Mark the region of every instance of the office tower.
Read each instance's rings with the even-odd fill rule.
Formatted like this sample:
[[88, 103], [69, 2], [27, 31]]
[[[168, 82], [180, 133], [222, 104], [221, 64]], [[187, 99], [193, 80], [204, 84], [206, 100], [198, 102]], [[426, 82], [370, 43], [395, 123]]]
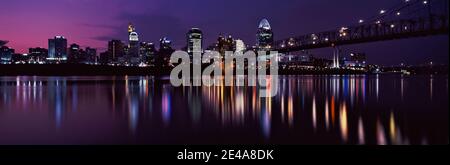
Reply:
[[77, 44], [71, 44], [69, 47], [69, 54], [68, 63], [80, 63], [82, 59], [82, 50], [81, 50], [79, 45]]
[[[124, 45], [122, 41], [118, 40], [112, 40], [108, 42], [108, 52], [107, 50], [108, 55], [107, 57], [103, 57], [103, 60], [106, 60], [109, 62], [107, 63], [115, 63], [119, 62], [120, 63], [125, 61], [124, 56], [125, 54], [124, 49]], [[104, 62], [106, 61], [102, 61]], [[106, 58], [108, 59], [105, 59]]]
[[132, 65], [136, 65], [140, 63], [141, 61], [139, 57], [139, 36], [135, 29], [135, 27], [130, 23], [128, 26], [129, 43], [128, 47], [127, 56], [127, 62], [129, 61]]
[[268, 51], [272, 49], [273, 41], [274, 41], [273, 36], [273, 32], [271, 27], [267, 19], [262, 19], [259, 24], [256, 36], [257, 38], [257, 49], [259, 50], [263, 50]]
[[47, 60], [50, 61], [58, 63], [61, 62], [66, 62], [67, 60], [68, 53], [67, 52], [67, 39], [62, 36], [56, 36], [52, 39], [49, 39], [48, 42], [48, 56]]
[[197, 53], [201, 54], [202, 52], [202, 47], [203, 43], [202, 41], [203, 37], [202, 32], [200, 29], [196, 28], [191, 28], [187, 34], [187, 50], [188, 54], [193, 55], [191, 54]]
[[153, 43], [145, 42], [141, 42], [140, 45], [140, 56], [143, 62], [147, 64], [148, 64], [152, 63], [156, 54], [156, 52], [155, 45]]
[[96, 63], [97, 51], [95, 48], [86, 47], [85, 52], [85, 61], [83, 61], [87, 64], [94, 64]]

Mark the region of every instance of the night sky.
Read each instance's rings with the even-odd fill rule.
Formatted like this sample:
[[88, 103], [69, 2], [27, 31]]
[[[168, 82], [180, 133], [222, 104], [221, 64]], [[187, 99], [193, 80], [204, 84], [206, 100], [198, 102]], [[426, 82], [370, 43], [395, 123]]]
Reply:
[[[29, 47], [47, 47], [47, 39], [58, 34], [67, 37], [69, 43], [76, 43], [84, 47], [89, 46], [105, 50], [108, 40], [113, 39], [127, 40], [127, 25], [130, 21], [135, 25], [141, 41], [156, 42], [162, 37], [166, 36], [173, 40], [175, 48], [181, 48], [186, 44], [185, 33], [192, 27], [201, 28], [204, 33], [204, 44], [208, 45], [214, 42], [220, 33], [225, 34], [231, 34], [233, 37], [243, 39], [246, 44], [254, 45], [257, 25], [262, 18], [268, 19], [274, 31], [275, 40], [282, 39], [292, 36], [335, 29], [343, 26], [355, 24], [359, 19], [373, 16], [381, 9], [386, 9], [403, 0], [260, 0], [2, 0], [0, 7], [0, 40], [10, 40], [9, 46], [15, 48], [17, 52], [26, 53]], [[342, 48], [345, 53], [352, 51], [367, 53], [369, 63], [389, 65], [401, 63], [418, 64], [432, 61], [436, 63], [447, 64], [449, 53], [448, 49], [449, 39], [448, 35], [433, 37], [412, 39], [347, 46]], [[319, 57], [331, 57], [332, 49], [310, 50]]]

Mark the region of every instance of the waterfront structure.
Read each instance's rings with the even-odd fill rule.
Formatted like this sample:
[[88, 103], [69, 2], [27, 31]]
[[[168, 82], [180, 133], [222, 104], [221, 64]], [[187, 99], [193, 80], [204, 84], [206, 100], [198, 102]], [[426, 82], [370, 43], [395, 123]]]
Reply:
[[67, 40], [65, 37], [61, 36], [56, 36], [53, 38], [48, 40], [48, 55], [47, 60], [53, 62], [57, 63], [66, 62], [68, 58], [67, 59], [68, 54], [67, 47]]
[[366, 66], [366, 57], [365, 53], [350, 53], [350, 58], [345, 60], [344, 61], [344, 66], [348, 68], [354, 69], [358, 69], [365, 68]]

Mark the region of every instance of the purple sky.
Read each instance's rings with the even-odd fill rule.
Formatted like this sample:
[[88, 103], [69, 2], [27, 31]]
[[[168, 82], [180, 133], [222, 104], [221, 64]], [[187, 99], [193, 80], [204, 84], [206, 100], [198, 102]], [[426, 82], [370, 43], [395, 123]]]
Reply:
[[[47, 39], [59, 34], [68, 38], [68, 43], [76, 43], [82, 46], [90, 46], [104, 50], [109, 39], [119, 39], [126, 40], [127, 34], [127, 23], [132, 22], [136, 27], [141, 41], [156, 42], [163, 36], [167, 36], [173, 40], [176, 48], [180, 48], [185, 45], [185, 33], [192, 27], [198, 27], [203, 30], [205, 39], [204, 44], [208, 45], [215, 41], [219, 33], [231, 34], [236, 38], [243, 39], [246, 44], [254, 44], [257, 25], [262, 18], [268, 19], [275, 33], [275, 39], [281, 39], [307, 33], [324, 31], [354, 24], [358, 19], [370, 17], [375, 14], [381, 9], [386, 9], [403, 0], [284, 0], [280, 1], [274, 0], [2, 0], [0, 7], [0, 40], [10, 40], [9, 46], [14, 48], [19, 52], [25, 53], [29, 47], [47, 47]], [[371, 63], [396, 64], [403, 62], [415, 64], [433, 60], [442, 63], [448, 63], [448, 36], [432, 37], [357, 45], [343, 47], [344, 51], [366, 52]], [[323, 57], [329, 57], [332, 49], [318, 49], [311, 52]]]

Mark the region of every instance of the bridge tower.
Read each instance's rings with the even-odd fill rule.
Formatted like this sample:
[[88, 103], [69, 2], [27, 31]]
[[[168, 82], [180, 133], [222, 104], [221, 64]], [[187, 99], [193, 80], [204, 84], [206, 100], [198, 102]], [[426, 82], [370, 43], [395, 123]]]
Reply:
[[339, 47], [333, 44], [332, 43], [333, 53], [333, 63], [332, 68], [340, 68], [340, 51]]

